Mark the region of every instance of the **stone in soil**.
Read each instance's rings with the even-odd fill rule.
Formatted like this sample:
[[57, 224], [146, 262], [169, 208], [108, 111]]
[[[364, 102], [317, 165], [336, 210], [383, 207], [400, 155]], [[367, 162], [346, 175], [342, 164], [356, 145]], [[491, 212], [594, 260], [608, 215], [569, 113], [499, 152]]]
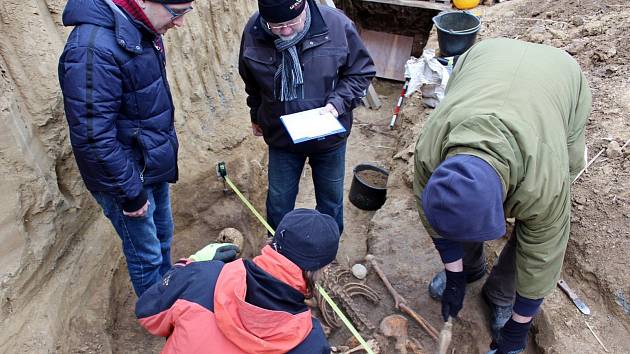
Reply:
[[606, 152], [607, 157], [611, 158], [615, 158], [622, 155], [622, 149], [618, 142], [614, 140], [608, 144]]
[[354, 276], [360, 280], [365, 279], [365, 278], [367, 275], [367, 271], [366, 267], [361, 264], [354, 264], [351, 269]]

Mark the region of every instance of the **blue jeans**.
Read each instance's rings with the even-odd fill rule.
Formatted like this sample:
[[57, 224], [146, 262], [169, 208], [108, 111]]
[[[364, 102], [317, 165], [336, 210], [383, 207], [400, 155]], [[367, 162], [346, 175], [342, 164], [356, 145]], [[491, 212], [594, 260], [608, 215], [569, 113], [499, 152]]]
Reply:
[[340, 233], [343, 233], [343, 203], [346, 145], [345, 141], [342, 145], [328, 152], [307, 154], [287, 152], [287, 151], [269, 146], [268, 190], [266, 203], [267, 219], [271, 227], [275, 230], [280, 221], [286, 214], [294, 209], [299, 187], [299, 180], [307, 157], [311, 168], [316, 200], [316, 208], [319, 212], [329, 215], [334, 218], [339, 227]]
[[135, 293], [139, 296], [153, 284], [160, 281], [162, 277], [171, 267], [170, 251], [174, 228], [170, 200], [168, 183], [164, 182], [148, 185], [143, 187], [147, 193], [150, 204], [146, 215], [140, 218], [124, 216], [122, 207], [113, 195], [101, 192], [91, 192], [103, 210], [105, 215], [109, 218], [122, 241], [123, 252], [126, 258], [128, 270]]

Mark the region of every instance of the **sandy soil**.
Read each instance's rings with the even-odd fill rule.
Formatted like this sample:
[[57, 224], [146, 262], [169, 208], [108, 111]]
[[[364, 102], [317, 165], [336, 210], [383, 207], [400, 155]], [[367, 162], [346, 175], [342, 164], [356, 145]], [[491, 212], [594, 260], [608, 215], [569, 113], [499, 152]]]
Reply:
[[[566, 256], [563, 277], [594, 312], [590, 317], [582, 316], [559, 288], [546, 298], [541, 314], [536, 318], [527, 353], [596, 353], [605, 351], [588, 328], [587, 322], [611, 353], [630, 353], [630, 317], [629, 305], [630, 279], [627, 274], [627, 251], [630, 246], [630, 202], [628, 198], [630, 181], [630, 148], [620, 153], [613, 146], [601, 156], [575, 184], [573, 199], [572, 235]], [[479, 7], [473, 11], [482, 17], [483, 25], [479, 38], [503, 36], [547, 44], [565, 49], [577, 59], [588, 77], [594, 94], [593, 113], [586, 128], [590, 159], [614, 140], [621, 146], [630, 138], [630, 116], [628, 70], [630, 13], [621, 1], [522, 1], [506, 2], [492, 7]], [[348, 204], [346, 223], [360, 225], [367, 233], [349, 232], [345, 234], [338, 260], [343, 266], [359, 260], [368, 252], [377, 256], [390, 281], [415, 310], [439, 329], [442, 323], [439, 313], [439, 303], [428, 298], [427, 287], [432, 275], [441, 268], [438, 256], [419, 222], [411, 189], [413, 144], [430, 110], [422, 107], [417, 95], [406, 101], [392, 155], [380, 162], [390, 169], [388, 200], [382, 209], [376, 212], [363, 212]], [[487, 308], [478, 297], [483, 281], [470, 286], [460, 321], [455, 323], [451, 350], [461, 353], [483, 353], [490, 342]], [[359, 310], [375, 325], [385, 316], [396, 312], [391, 298], [379, 279], [371, 271], [365, 283], [377, 291], [382, 300], [377, 307], [358, 297], [350, 311]], [[419, 340], [425, 352], [433, 352], [434, 344], [416, 324], [411, 324], [410, 335]], [[487, 251], [490, 265], [496, 258], [505, 240], [488, 243]], [[337, 330], [331, 336], [331, 342], [342, 345], [351, 336], [347, 330]], [[378, 149], [356, 150], [349, 148], [349, 161], [356, 152], [364, 159]], [[392, 342], [386, 343], [378, 334], [385, 353], [395, 352]], [[380, 124], [386, 124], [390, 113], [386, 110], [381, 115]], [[426, 46], [437, 48], [435, 32]], [[363, 331], [365, 337], [373, 337], [372, 331]], [[369, 224], [364, 224], [366, 215], [371, 216]], [[357, 118], [366, 113], [359, 108]], [[362, 133], [354, 132], [353, 139]], [[363, 246], [367, 237], [368, 249]]]
[[[147, 335], [136, 325], [133, 314], [134, 299], [116, 235], [83, 187], [70, 150], [56, 77], [56, 61], [68, 32], [59, 25], [64, 0], [46, 0], [30, 3], [6, 0], [0, 4], [0, 124], [0, 169], [2, 201], [0, 209], [0, 352], [99, 352], [158, 352], [164, 340]], [[265, 230], [214, 174], [215, 163], [226, 160], [230, 177], [261, 212], [265, 212], [266, 148], [260, 139], [251, 138], [241, 84], [234, 67], [242, 25], [256, 3], [240, 0], [199, 2], [186, 27], [167, 36], [170, 77], [178, 108], [177, 128], [182, 144], [181, 181], [172, 188], [176, 231], [173, 257], [185, 256], [214, 239], [222, 228], [235, 227], [245, 234], [244, 255], [253, 255], [264, 242]], [[605, 352], [585, 325], [587, 321], [611, 353], [630, 353], [630, 279], [627, 271], [630, 234], [630, 148], [620, 152], [614, 146], [604, 152], [574, 186], [572, 230], [563, 276], [592, 309], [594, 315], [584, 318], [559, 289], [547, 298], [535, 323], [529, 353], [592, 353]], [[411, 188], [413, 144], [430, 111], [423, 108], [417, 95], [407, 100], [395, 131], [386, 128], [401, 87], [398, 83], [377, 81], [375, 85], [385, 105], [379, 111], [357, 108], [346, 161], [346, 196], [352, 180], [352, 169], [357, 163], [372, 162], [389, 170], [388, 199], [379, 211], [362, 211], [345, 200], [345, 230], [337, 260], [342, 268], [361, 261], [367, 253], [374, 254], [392, 283], [416, 311], [440, 329], [439, 303], [428, 298], [426, 285], [441, 266], [437, 254], [418, 219]], [[630, 65], [630, 11], [625, 0], [514, 0], [493, 6], [474, 9], [484, 20], [480, 37], [508, 36], [564, 48], [581, 63], [594, 92], [594, 110], [587, 127], [590, 159], [614, 139], [620, 146], [630, 139]], [[460, 320], [454, 325], [453, 353], [484, 353], [490, 340], [485, 307], [478, 296], [482, 281], [471, 285]], [[376, 326], [384, 316], [398, 312], [380, 280], [370, 271], [365, 282], [381, 296], [377, 305], [358, 299], [349, 311], [356, 310]], [[315, 206], [310, 172], [306, 167], [297, 206]], [[434, 352], [432, 340], [414, 323], [410, 322], [410, 335], [417, 339], [424, 352]], [[331, 344], [344, 344], [351, 335], [341, 328], [330, 333]], [[488, 245], [490, 260], [497, 256], [502, 240]], [[384, 353], [394, 353], [393, 345], [377, 335]], [[434, 33], [426, 45], [438, 47]], [[374, 337], [373, 331], [363, 331], [364, 337]]]
[[[122, 312], [126, 305], [133, 303], [118, 239], [113, 229], [84, 187], [72, 156], [57, 78], [57, 62], [69, 30], [61, 25], [61, 16], [66, 0], [46, 0], [30, 2], [3, 0], [0, 4], [0, 141], [0, 281], [0, 352], [46, 353], [51, 352], [126, 352], [135, 345], [132, 341], [121, 347], [115, 340], [117, 323], [133, 319], [133, 311]], [[174, 257], [182, 256], [212, 240], [214, 231], [232, 225], [250, 234], [262, 233], [262, 228], [252, 220], [242, 220], [242, 204], [232, 198], [223, 198], [223, 185], [214, 176], [216, 163], [225, 159], [234, 177], [247, 184], [242, 191], [252, 197], [264, 193], [255, 187], [263, 177], [261, 143], [250, 138], [248, 113], [243, 107], [243, 89], [236, 70], [237, 50], [244, 22], [254, 10], [255, 1], [229, 1], [199, 2], [187, 17], [185, 28], [167, 33], [168, 69], [171, 86], [177, 107], [176, 126], [180, 139], [180, 182], [172, 188], [176, 223], [176, 240], [186, 240], [174, 248]], [[258, 249], [258, 245], [247, 244], [246, 249]]]
[[[609, 352], [630, 353], [630, 313], [628, 303], [630, 283], [627, 273], [630, 221], [628, 193], [630, 182], [630, 148], [622, 152], [605, 152], [576, 183], [573, 194], [574, 211], [571, 240], [567, 252], [563, 276], [594, 312], [590, 317], [582, 316], [559, 289], [546, 299], [541, 315], [536, 318], [528, 352], [559, 353], [592, 353], [604, 351], [586, 325], [586, 321], [601, 339]], [[628, 47], [629, 11], [621, 1], [511, 1], [490, 7], [481, 7], [474, 10], [482, 19], [484, 24], [479, 38], [503, 36], [547, 44], [565, 49], [577, 59], [588, 77], [594, 94], [593, 112], [587, 127], [589, 159], [615, 139], [622, 146], [630, 137], [630, 109], [627, 98], [630, 93], [628, 81]], [[428, 319], [437, 329], [441, 328], [438, 303], [427, 298], [427, 285], [434, 273], [440, 268], [439, 259], [417, 218], [411, 188], [413, 142], [430, 110], [422, 108], [415, 96], [405, 104], [395, 155], [389, 163], [391, 171], [387, 204], [371, 218], [368, 234], [368, 250], [379, 258], [391, 282], [420, 314]], [[453, 350], [460, 353], [483, 352], [490, 341], [487, 325], [487, 309], [478, 298], [481, 281], [474, 284], [468, 293], [464, 310], [454, 329]], [[395, 311], [393, 303], [376, 277], [372, 273], [366, 281], [384, 297], [383, 305], [375, 309], [368, 304], [357, 306], [377, 320]], [[423, 345], [426, 352], [433, 351], [433, 342], [413, 324], [410, 331]], [[489, 243], [487, 252], [491, 263], [497, 256], [504, 241]], [[434, 33], [427, 43], [429, 47], [438, 47]]]
[[[630, 353], [630, 313], [626, 299], [630, 294], [630, 278], [626, 269], [628, 265], [627, 253], [630, 246], [630, 146], [623, 153], [607, 150], [575, 184], [573, 191], [572, 233], [565, 260], [563, 276], [590, 307], [594, 314], [587, 318], [580, 314], [559, 290], [546, 299], [542, 314], [537, 322], [536, 342], [542, 350], [559, 353], [578, 352], [602, 352], [602, 348], [585, 325], [589, 323], [611, 353]], [[630, 84], [628, 80], [630, 52], [630, 12], [627, 1], [523, 1], [506, 4], [500, 20], [488, 20], [483, 35], [514, 37], [563, 48], [576, 58], [585, 72], [593, 91], [593, 112], [587, 125], [587, 143], [590, 159], [614, 140], [621, 145], [630, 140], [630, 107], [628, 103]], [[493, 18], [497, 7], [487, 13], [487, 17]]]

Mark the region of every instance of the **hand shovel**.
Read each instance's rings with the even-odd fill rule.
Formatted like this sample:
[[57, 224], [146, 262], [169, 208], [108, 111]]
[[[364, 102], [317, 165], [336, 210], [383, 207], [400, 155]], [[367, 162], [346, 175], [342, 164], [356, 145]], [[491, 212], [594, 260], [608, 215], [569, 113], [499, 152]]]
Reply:
[[589, 308], [577, 295], [568, 285], [563, 279], [560, 279], [557, 284], [568, 296], [579, 310], [581, 312], [586, 315], [590, 315], [591, 313], [590, 309]]

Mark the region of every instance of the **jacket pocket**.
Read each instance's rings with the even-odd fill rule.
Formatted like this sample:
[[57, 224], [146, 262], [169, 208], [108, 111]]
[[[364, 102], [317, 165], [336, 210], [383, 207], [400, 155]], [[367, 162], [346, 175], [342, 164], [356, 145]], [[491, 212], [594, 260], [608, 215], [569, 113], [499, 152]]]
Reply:
[[319, 61], [322, 57], [328, 58], [332, 58], [336, 62], [335, 67], [339, 67], [345, 63], [347, 58], [347, 49], [340, 47], [333, 47], [319, 46], [305, 51], [303, 57], [303, 63], [306, 64], [315, 60], [318, 65]]
[[245, 47], [243, 53], [243, 61], [245, 65], [251, 73], [259, 88], [261, 96], [266, 100], [273, 100], [274, 86], [274, 78], [277, 68], [276, 62], [277, 60], [277, 54], [275, 48], [257, 47]]
[[305, 82], [304, 89], [305, 99], [326, 99], [335, 88], [339, 79], [339, 71], [344, 66], [347, 59], [347, 51], [342, 48], [330, 47], [318, 47], [305, 52], [302, 61], [302, 68]]
[[273, 64], [276, 58], [276, 50], [272, 48], [256, 47], [245, 47], [243, 55], [244, 58], [267, 66]]
[[143, 176], [146, 183], [152, 183], [166, 181], [176, 169], [176, 154], [175, 147], [170, 139], [166, 138], [159, 141], [154, 141], [150, 147], [146, 141], [144, 142], [145, 156], [145, 167]]

